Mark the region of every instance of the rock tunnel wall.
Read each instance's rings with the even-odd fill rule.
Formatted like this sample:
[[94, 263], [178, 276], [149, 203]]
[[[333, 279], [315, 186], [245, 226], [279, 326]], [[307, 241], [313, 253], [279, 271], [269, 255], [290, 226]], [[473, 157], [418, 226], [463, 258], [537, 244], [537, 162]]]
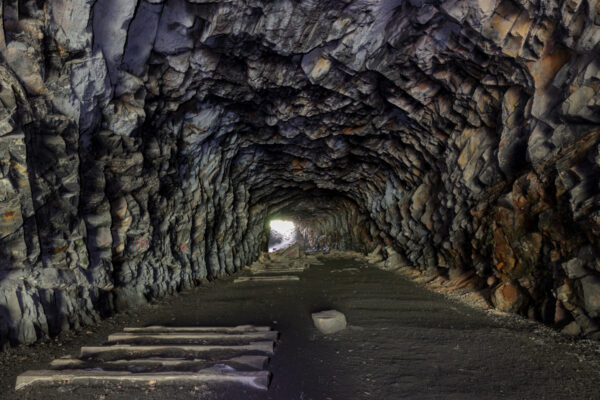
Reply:
[[[117, 0], [5, 0], [1, 6], [0, 53], [0, 340], [25, 343], [97, 320], [116, 309], [232, 272], [255, 259], [266, 247], [268, 218], [325, 190], [336, 195], [329, 206], [312, 205], [313, 218], [304, 217], [307, 241], [329, 234], [332, 246], [369, 252], [378, 242], [396, 250], [407, 264], [423, 269], [474, 270], [490, 286], [495, 306], [560, 326], [574, 319], [582, 333], [596, 333], [600, 315], [599, 214], [599, 73], [600, 3], [596, 1], [392, 0], [283, 1]], [[346, 210], [345, 201], [357, 205], [351, 212], [333, 212], [331, 207]]]

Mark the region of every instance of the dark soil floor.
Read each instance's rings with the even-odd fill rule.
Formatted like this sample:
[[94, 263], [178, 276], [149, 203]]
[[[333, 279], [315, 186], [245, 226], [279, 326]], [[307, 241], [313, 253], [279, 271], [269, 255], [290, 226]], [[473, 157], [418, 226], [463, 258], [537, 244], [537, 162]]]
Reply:
[[[13, 349], [0, 355], [0, 399], [228, 399], [327, 400], [386, 399], [600, 399], [598, 343], [565, 338], [539, 326], [512, 318], [495, 317], [450, 300], [391, 273], [372, 268], [352, 258], [330, 258], [321, 266], [314, 266], [302, 274], [299, 282], [261, 284], [255, 283], [233, 284], [232, 279], [217, 281], [160, 302], [117, 315], [86, 331], [65, 335], [58, 341]], [[16, 392], [12, 389], [17, 374], [29, 369], [45, 369], [52, 359], [68, 354], [77, 355], [80, 346], [101, 344], [108, 334], [119, 331], [125, 326], [142, 326], [151, 324], [178, 325], [213, 325], [268, 324], [281, 332], [281, 339], [268, 368], [274, 374], [269, 391], [257, 391], [240, 387], [152, 387], [124, 388], [116, 386], [93, 388], [34, 388]], [[330, 336], [321, 335], [312, 325], [310, 313], [331, 308], [345, 312], [349, 325], [346, 330]]]

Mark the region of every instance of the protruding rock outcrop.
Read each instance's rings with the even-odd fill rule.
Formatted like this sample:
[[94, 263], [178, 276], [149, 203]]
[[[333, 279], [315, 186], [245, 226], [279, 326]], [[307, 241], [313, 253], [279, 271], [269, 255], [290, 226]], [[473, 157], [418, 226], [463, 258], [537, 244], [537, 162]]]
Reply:
[[421, 269], [473, 270], [482, 278], [489, 277], [496, 300], [502, 307], [560, 326], [574, 322], [584, 335], [600, 328], [598, 240], [600, 234], [598, 113], [600, 16], [595, 1], [290, 1], [70, 0], [52, 1], [4, 0], [0, 20], [0, 339], [26, 343], [100, 318], [105, 312], [233, 272], [254, 260], [266, 247], [268, 217], [279, 214], [297, 218], [310, 245], [370, 252], [379, 244], [395, 249], [393, 255]]

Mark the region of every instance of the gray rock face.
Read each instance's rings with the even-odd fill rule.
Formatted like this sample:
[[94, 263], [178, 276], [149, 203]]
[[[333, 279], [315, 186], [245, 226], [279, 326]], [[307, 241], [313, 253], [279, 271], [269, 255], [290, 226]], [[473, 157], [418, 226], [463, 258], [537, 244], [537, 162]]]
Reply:
[[435, 267], [473, 271], [483, 278], [494, 276], [496, 299], [503, 309], [520, 312], [553, 324], [548, 304], [559, 304], [586, 334], [598, 329], [597, 280], [600, 228], [599, 61], [600, 19], [592, 2], [462, 1], [415, 2], [333, 0], [318, 2], [266, 1], [98, 0], [9, 1], [4, 1], [0, 22], [0, 342], [28, 342], [92, 322], [114, 310], [234, 272], [255, 260], [267, 247], [269, 218], [279, 215], [296, 220], [307, 248], [372, 251], [379, 245], [389, 250], [384, 265], [391, 270], [396, 262], [429, 270]]

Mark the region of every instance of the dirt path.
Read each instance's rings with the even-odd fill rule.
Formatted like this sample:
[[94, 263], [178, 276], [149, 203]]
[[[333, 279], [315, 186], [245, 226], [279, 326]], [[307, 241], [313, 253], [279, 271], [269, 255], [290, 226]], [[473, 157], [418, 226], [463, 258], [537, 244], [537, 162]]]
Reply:
[[[351, 400], [362, 399], [600, 399], [598, 385], [600, 356], [597, 343], [575, 342], [544, 331], [531, 324], [513, 323], [513, 318], [499, 320], [430, 292], [393, 274], [372, 268], [352, 259], [326, 258], [324, 266], [314, 266], [302, 274], [300, 282], [278, 283], [247, 283], [235, 285], [230, 281], [220, 281], [104, 321], [88, 333], [66, 336], [63, 342], [18, 348], [0, 355], [0, 388], [3, 399], [203, 399]], [[16, 375], [25, 370], [46, 368], [51, 359], [67, 354], [76, 355], [80, 346], [103, 342], [108, 334], [121, 330], [124, 326], [157, 324], [174, 325], [233, 325], [246, 324], [269, 324], [281, 332], [281, 340], [268, 369], [274, 374], [269, 392], [258, 392], [239, 387], [219, 388], [190, 387], [160, 388], [140, 387], [137, 391], [115, 387], [75, 389], [30, 389], [16, 394], [12, 389]], [[313, 328], [309, 313], [333, 307], [345, 313], [350, 326], [346, 330], [331, 336], [323, 336]]]

